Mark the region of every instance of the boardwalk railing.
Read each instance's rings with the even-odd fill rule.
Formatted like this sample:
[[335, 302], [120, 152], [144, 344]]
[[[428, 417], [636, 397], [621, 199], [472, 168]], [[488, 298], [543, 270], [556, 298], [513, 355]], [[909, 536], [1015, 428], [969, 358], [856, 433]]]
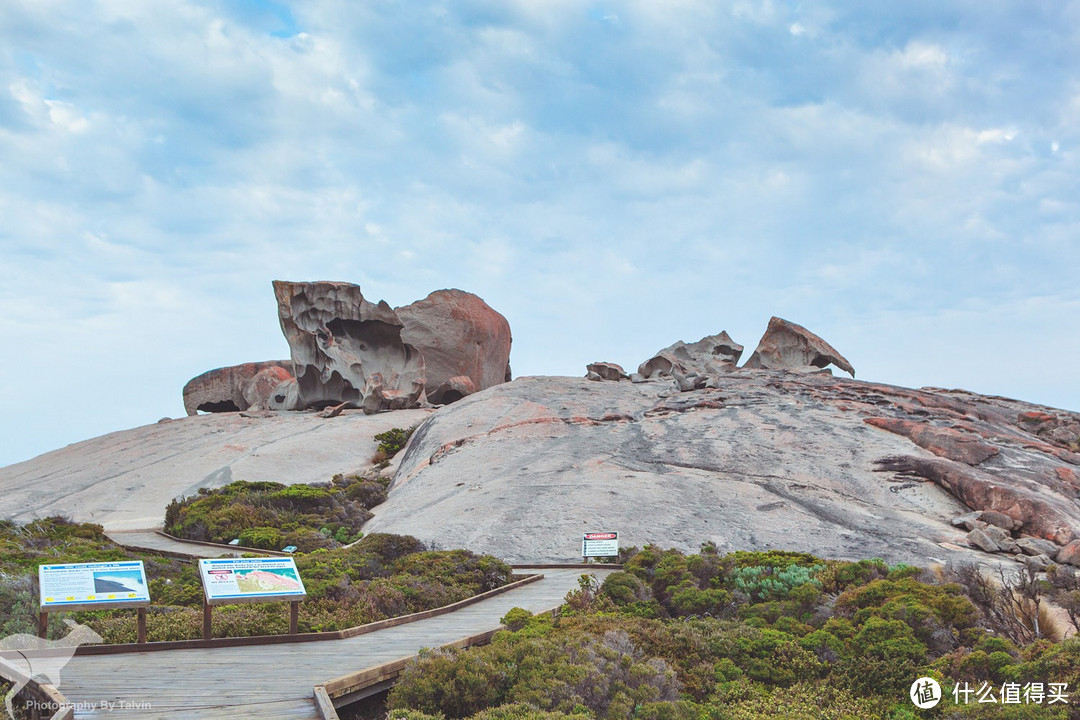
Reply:
[[[50, 720], [74, 720], [74, 710], [72, 704], [51, 684], [39, 682], [32, 677], [27, 675], [23, 670], [4, 659], [0, 657], [0, 677], [12, 683], [16, 686], [23, 685], [19, 695], [29, 695], [38, 707], [48, 708], [56, 710], [48, 716]], [[40, 711], [35, 707], [32, 713], [34, 717], [40, 717]]]

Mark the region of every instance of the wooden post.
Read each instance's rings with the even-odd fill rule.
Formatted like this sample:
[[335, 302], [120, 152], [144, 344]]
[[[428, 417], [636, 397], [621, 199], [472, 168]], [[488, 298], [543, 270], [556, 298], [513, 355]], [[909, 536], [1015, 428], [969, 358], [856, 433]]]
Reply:
[[39, 614], [38, 629], [38, 637], [42, 639], [46, 639], [48, 626], [48, 616], [49, 614], [47, 610], [41, 610]]
[[290, 619], [289, 632], [293, 635], [298, 634], [298, 623], [299, 601], [290, 601]]
[[207, 640], [212, 638], [212, 607], [204, 598], [203, 609], [203, 639]]
[[147, 610], [144, 606], [137, 609], [137, 644], [145, 644], [147, 641], [147, 626], [146, 622], [147, 614]]

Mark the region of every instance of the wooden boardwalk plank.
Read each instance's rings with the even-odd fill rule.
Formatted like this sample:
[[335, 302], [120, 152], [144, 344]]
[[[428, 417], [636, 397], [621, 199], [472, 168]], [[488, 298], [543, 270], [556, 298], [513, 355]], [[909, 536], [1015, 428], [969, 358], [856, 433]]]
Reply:
[[[446, 614], [346, 639], [321, 642], [77, 656], [64, 668], [60, 690], [76, 707], [77, 720], [104, 718], [168, 718], [172, 720], [221, 719], [247, 717], [316, 720], [320, 718], [313, 697], [313, 686], [342, 675], [415, 654], [424, 647], [437, 647], [498, 627], [499, 619], [515, 606], [535, 612], [549, 611], [560, 605], [567, 592], [576, 589], [582, 572], [593, 572], [601, 578], [612, 570], [599, 568], [595, 570], [543, 570], [544, 579]], [[89, 708], [104, 701], [128, 703], [132, 709], [107, 711]]]

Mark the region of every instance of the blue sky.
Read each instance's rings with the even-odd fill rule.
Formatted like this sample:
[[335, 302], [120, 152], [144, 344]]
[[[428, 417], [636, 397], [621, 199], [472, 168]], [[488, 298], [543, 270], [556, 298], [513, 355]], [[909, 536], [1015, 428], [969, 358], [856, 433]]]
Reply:
[[810, 327], [846, 355], [863, 379], [913, 386], [956, 386], [1080, 411], [1080, 2], [610, 2], [509, 0], [460, 2], [8, 0], [0, 5], [0, 337], [4, 337], [0, 465], [90, 437], [182, 414], [181, 388], [189, 378], [213, 367], [288, 356], [271, 291], [272, 279], [353, 281], [372, 299], [403, 305], [445, 286], [474, 291], [510, 319], [515, 374], [583, 374], [586, 362], [610, 359], [631, 369], [664, 345], [726, 330], [750, 352], [773, 314]]

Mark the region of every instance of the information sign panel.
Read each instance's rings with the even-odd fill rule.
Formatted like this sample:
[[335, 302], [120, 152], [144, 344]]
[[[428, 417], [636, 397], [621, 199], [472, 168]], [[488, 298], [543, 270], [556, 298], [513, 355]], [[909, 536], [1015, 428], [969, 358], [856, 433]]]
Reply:
[[40, 607], [41, 611], [101, 609], [148, 606], [150, 601], [143, 561], [108, 562], [47, 565], [39, 565]]
[[293, 557], [274, 557], [269, 558], [215, 559], [200, 559], [199, 564], [204, 593], [208, 604], [226, 604], [246, 602], [263, 602], [279, 600], [303, 600], [307, 595]]

